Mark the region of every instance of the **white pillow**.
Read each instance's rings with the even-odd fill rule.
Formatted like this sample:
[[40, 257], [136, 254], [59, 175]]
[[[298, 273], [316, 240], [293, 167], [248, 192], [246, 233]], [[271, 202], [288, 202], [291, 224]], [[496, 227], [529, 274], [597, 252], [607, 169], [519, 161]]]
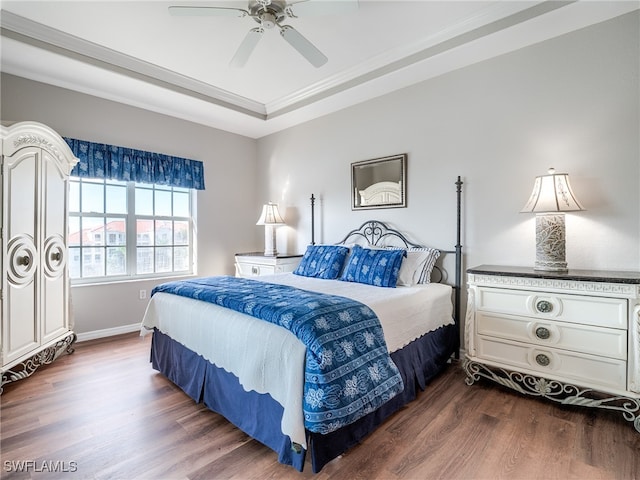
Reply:
[[[417, 284], [421, 284], [430, 283], [430, 279], [431, 273], [436, 262], [440, 255], [440, 250], [427, 247], [410, 247], [405, 249], [408, 255], [403, 259], [398, 278], [397, 285], [410, 286]], [[390, 248], [397, 248], [395, 247], [387, 247]]]
[[428, 252], [428, 256], [427, 260], [424, 264], [422, 270], [417, 279], [417, 283], [422, 284], [426, 284], [431, 282], [431, 275], [436, 262], [442, 252], [440, 250], [426, 247], [422, 249], [415, 249], [418, 250], [422, 250]]
[[398, 285], [411, 286], [420, 283], [429, 283], [433, 266], [440, 255], [440, 251], [432, 248], [406, 248], [407, 254], [400, 267], [400, 273], [398, 276]]

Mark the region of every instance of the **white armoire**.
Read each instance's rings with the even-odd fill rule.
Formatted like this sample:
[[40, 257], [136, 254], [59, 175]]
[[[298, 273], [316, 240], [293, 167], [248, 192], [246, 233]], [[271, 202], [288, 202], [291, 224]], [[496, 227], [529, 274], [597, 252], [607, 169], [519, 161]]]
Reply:
[[64, 351], [73, 352], [72, 346], [76, 338], [70, 324], [68, 260], [68, 201], [69, 173], [78, 160], [60, 135], [45, 125], [32, 122], [21, 122], [0, 130], [2, 152], [1, 163], [2, 183], [0, 188], [2, 200], [1, 224], [2, 250], [1, 267], [2, 271], [1, 310], [1, 353], [2, 363], [0, 393], [6, 384], [31, 376], [40, 366], [53, 362]]

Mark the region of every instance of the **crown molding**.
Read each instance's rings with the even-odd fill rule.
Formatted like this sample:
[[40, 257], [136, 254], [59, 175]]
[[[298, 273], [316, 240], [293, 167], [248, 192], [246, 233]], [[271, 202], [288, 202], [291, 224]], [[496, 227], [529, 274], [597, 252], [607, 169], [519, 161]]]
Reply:
[[[387, 52], [298, 91], [269, 103], [264, 104], [202, 82], [151, 63], [146, 62], [7, 11], [3, 12], [0, 21], [3, 36], [110, 71], [146, 81], [155, 85], [264, 120], [279, 116], [421, 61], [442, 52], [473, 41], [498, 29], [503, 29], [574, 2], [507, 2], [495, 4], [470, 17], [419, 41]], [[494, 25], [495, 29], [487, 30], [486, 25]], [[469, 35], [470, 30], [477, 35]]]
[[443, 52], [474, 41], [482, 37], [513, 26], [572, 3], [574, 1], [560, 1], [556, 2], [506, 2], [494, 4], [459, 22], [413, 43], [402, 46], [379, 55], [305, 88], [266, 104], [267, 117], [272, 118], [300, 107], [354, 87], [425, 60]]
[[4, 10], [0, 22], [2, 36], [57, 54], [77, 60], [112, 72], [126, 75], [162, 87], [265, 120], [266, 116], [265, 106], [261, 103], [246, 98], [167, 69], [85, 40]]

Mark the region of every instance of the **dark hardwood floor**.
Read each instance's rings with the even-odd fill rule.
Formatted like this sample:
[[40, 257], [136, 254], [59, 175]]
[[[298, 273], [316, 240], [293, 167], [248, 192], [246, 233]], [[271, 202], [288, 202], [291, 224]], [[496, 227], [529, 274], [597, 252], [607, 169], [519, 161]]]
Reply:
[[268, 479], [457, 479], [640, 479], [640, 436], [619, 413], [576, 407], [564, 407], [537, 399], [525, 397], [489, 383], [466, 386], [460, 365], [454, 364], [408, 407], [395, 414], [365, 441], [325, 467], [319, 474], [313, 475], [309, 464], [303, 473], [277, 463], [276, 454], [233, 427], [225, 419], [195, 403], [161, 375], [152, 370], [149, 360], [149, 339], [132, 334], [76, 344], [76, 353], [63, 356], [31, 377], [6, 387], [1, 401], [1, 478], [162, 479]]

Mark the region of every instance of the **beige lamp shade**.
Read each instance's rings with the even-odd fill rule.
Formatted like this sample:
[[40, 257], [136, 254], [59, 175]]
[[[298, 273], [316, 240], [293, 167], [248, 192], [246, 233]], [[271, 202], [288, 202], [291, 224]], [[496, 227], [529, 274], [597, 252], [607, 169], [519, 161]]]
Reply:
[[573, 193], [569, 181], [568, 174], [564, 173], [556, 173], [552, 167], [546, 175], [536, 177], [532, 193], [527, 203], [520, 212], [531, 212], [536, 213], [541, 212], [556, 212], [579, 211], [584, 210]]
[[565, 248], [566, 240], [564, 212], [584, 210], [573, 193], [566, 173], [556, 173], [552, 167], [548, 174], [536, 177], [533, 190], [528, 202], [520, 212], [536, 212], [536, 258], [534, 269], [555, 272], [567, 272], [567, 266]]

